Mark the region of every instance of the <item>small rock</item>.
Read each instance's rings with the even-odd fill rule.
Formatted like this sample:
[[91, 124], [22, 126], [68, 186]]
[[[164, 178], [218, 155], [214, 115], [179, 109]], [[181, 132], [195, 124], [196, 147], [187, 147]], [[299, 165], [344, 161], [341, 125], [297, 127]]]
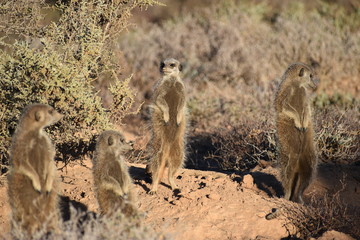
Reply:
[[212, 199], [217, 201], [221, 199], [221, 196], [219, 194], [215, 193], [210, 193], [212, 194], [205, 195], [210, 199]]
[[244, 176], [243, 179], [242, 183], [241, 185], [246, 188], [249, 188], [250, 189], [254, 187], [254, 181], [253, 177], [249, 174], [248, 174]]

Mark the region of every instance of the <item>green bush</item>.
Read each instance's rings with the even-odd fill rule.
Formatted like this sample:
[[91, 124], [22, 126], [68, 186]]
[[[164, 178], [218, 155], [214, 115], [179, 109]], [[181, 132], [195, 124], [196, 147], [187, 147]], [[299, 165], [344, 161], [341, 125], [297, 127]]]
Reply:
[[[36, 102], [49, 104], [65, 115], [61, 122], [49, 130], [61, 153], [60, 159], [65, 161], [88, 151], [94, 135], [107, 128], [111, 127], [111, 118], [121, 119], [128, 111], [132, 103], [132, 93], [127, 86], [129, 81], [119, 78], [121, 74], [121, 67], [118, 63], [116, 53], [113, 49], [120, 33], [127, 25], [131, 10], [136, 7], [144, 7], [157, 3], [153, 0], [129, 1], [124, 2], [103, 0], [71, 1], [59, 2], [55, 4], [49, 4], [44, 1], [10, 0], [1, 2], [0, 17], [2, 36], [0, 43], [2, 48], [0, 63], [0, 107], [1, 111], [0, 162], [2, 166], [8, 164], [10, 141], [22, 109], [27, 105]], [[104, 80], [114, 82], [113, 93], [115, 100], [110, 109], [105, 109], [94, 87], [94, 82]], [[44, 18], [48, 14], [59, 16], [57, 20], [47, 22]]]

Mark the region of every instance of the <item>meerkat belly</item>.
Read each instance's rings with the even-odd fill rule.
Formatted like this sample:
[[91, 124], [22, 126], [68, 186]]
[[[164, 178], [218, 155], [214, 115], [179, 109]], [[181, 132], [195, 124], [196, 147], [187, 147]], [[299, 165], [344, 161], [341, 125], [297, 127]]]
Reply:
[[301, 144], [303, 138], [300, 131], [295, 127], [293, 120], [286, 117], [287, 116], [283, 116], [278, 118], [277, 125], [278, 133], [278, 137], [281, 151], [285, 154], [299, 154], [300, 148], [300, 142]]
[[168, 105], [169, 109], [169, 114], [170, 120], [169, 120], [171, 124], [175, 124], [176, 122], [176, 118], [178, 110], [179, 100], [180, 102], [180, 97], [178, 93], [174, 87], [172, 88], [170, 88], [170, 89], [165, 96], [165, 99]]
[[51, 164], [52, 157], [50, 151], [50, 147], [47, 140], [43, 137], [38, 137], [34, 143], [34, 144], [29, 153], [29, 161], [35, 170], [39, 175], [40, 181], [42, 188], [45, 184], [46, 176], [47, 172], [46, 171], [48, 164]]

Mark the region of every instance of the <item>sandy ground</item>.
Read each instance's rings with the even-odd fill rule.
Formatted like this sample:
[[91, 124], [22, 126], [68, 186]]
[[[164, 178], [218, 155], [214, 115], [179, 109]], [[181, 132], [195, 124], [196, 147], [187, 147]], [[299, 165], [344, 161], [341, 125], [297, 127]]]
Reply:
[[[282, 194], [281, 186], [277, 179], [278, 171], [270, 166], [263, 168], [258, 167], [248, 174], [240, 173], [226, 173], [185, 169], [181, 169], [176, 180], [182, 192], [174, 195], [168, 186], [166, 175], [163, 183], [159, 187], [157, 195], [147, 195], [150, 185], [150, 180], [145, 174], [144, 165], [138, 164], [130, 164], [130, 173], [134, 180], [134, 190], [138, 196], [137, 203], [141, 211], [145, 213], [145, 223], [150, 225], [156, 231], [162, 232], [171, 238], [178, 239], [277, 239], [286, 238], [289, 234], [280, 218], [269, 221], [264, 218], [276, 205], [274, 198]], [[72, 163], [62, 170], [57, 170], [61, 180], [63, 200], [72, 201], [84, 210], [97, 212], [98, 208], [93, 189], [93, 182], [91, 169], [92, 165], [91, 160], [85, 160]], [[356, 206], [360, 206], [360, 181], [359, 177], [360, 167], [355, 166], [344, 168], [337, 166], [319, 167], [318, 177], [309, 188], [306, 193], [310, 196], [314, 191], [321, 193], [337, 189], [341, 186], [340, 180], [346, 171], [345, 180], [347, 184], [342, 196], [347, 203]], [[10, 227], [9, 222], [10, 210], [6, 195], [7, 184], [5, 176], [0, 178], [0, 227], [3, 238], [7, 238]], [[324, 234], [320, 239], [352, 239], [347, 235], [333, 231]]]

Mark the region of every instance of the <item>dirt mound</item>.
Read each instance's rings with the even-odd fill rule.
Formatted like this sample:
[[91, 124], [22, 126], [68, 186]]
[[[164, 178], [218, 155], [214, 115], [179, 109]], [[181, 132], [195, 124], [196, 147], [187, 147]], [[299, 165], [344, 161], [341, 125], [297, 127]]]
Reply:
[[[138, 206], [145, 216], [144, 221], [156, 231], [161, 232], [170, 238], [179, 239], [277, 239], [286, 238], [289, 234], [281, 219], [276, 219], [269, 221], [265, 219], [265, 215], [270, 212], [272, 208], [276, 208], [276, 203], [269, 197], [282, 195], [281, 185], [277, 180], [277, 170], [269, 166], [264, 169], [258, 169], [248, 174], [224, 173], [220, 172], [183, 169], [179, 171], [176, 181], [182, 191], [174, 194], [167, 184], [166, 175], [163, 182], [159, 187], [157, 195], [147, 195], [150, 185], [150, 179], [145, 174], [145, 165], [139, 164], [130, 164], [130, 173], [134, 180], [134, 187], [138, 197]], [[94, 195], [92, 173], [91, 169], [92, 165], [91, 160], [86, 160], [81, 163], [73, 163], [58, 173], [62, 181], [62, 200], [75, 204], [83, 211], [90, 211], [97, 212], [98, 206]], [[6, 234], [9, 230], [9, 219], [10, 209], [7, 201], [6, 186], [6, 178], [2, 177], [0, 188], [0, 227]], [[320, 179], [311, 186], [311, 192], [317, 188], [326, 188], [324, 180], [326, 173], [333, 175], [332, 171], [326, 168]], [[335, 239], [352, 239], [346, 235], [332, 231], [325, 233], [321, 239], [325, 239], [329, 236]], [[358, 193], [351, 197], [356, 201]]]

